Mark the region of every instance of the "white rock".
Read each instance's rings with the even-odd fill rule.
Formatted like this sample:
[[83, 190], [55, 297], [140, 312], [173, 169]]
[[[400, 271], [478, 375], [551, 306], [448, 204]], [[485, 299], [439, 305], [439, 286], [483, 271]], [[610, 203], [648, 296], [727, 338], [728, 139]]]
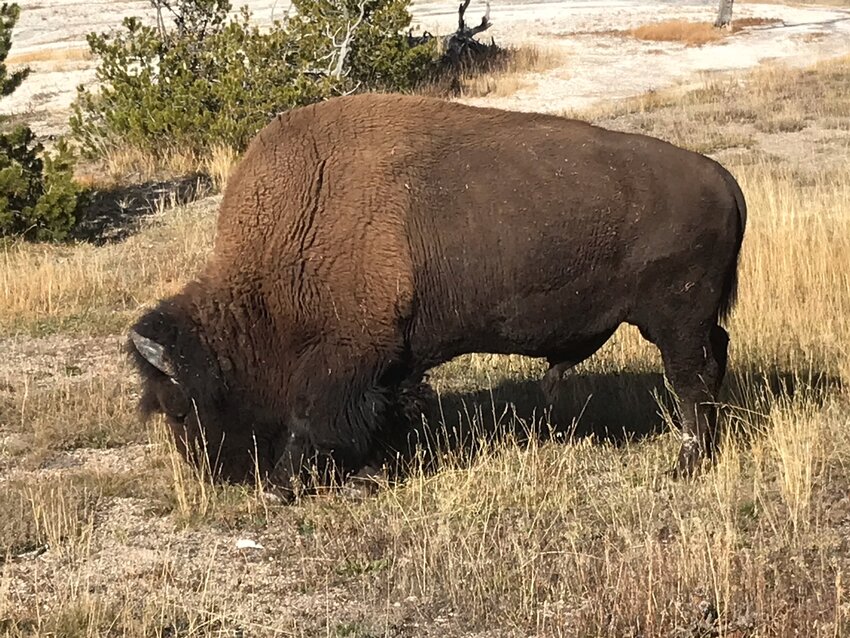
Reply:
[[239, 549], [263, 549], [263, 546], [256, 542], [250, 539], [240, 539], [236, 541], [236, 547]]

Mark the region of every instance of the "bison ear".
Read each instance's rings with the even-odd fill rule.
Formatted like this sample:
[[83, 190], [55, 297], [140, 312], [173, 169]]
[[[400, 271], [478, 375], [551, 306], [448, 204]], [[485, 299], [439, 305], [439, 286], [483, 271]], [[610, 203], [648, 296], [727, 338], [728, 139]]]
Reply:
[[168, 376], [172, 378], [176, 375], [176, 369], [168, 354], [166, 352], [164, 346], [148, 338], [141, 335], [134, 330], [131, 330], [130, 335], [135, 347], [144, 359], [156, 368]]

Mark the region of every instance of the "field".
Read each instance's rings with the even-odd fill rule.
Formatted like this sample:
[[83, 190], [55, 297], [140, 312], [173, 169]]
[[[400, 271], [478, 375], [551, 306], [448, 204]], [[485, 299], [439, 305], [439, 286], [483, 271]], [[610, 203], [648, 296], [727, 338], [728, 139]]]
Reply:
[[749, 220], [742, 258], [740, 302], [731, 319], [730, 371], [722, 399], [727, 434], [719, 464], [691, 482], [666, 476], [678, 446], [658, 354], [631, 329], [622, 329], [605, 348], [562, 382], [558, 404], [544, 410], [539, 386], [543, 362], [517, 357], [469, 355], [433, 371], [441, 418], [429, 429], [459, 442], [447, 449], [425, 451], [404, 482], [370, 491], [349, 486], [283, 507], [252, 487], [220, 486], [179, 460], [159, 421], [142, 426], [134, 412], [139, 386], [122, 353], [123, 332], [142, 307], [179, 288], [203, 263], [211, 247], [219, 196], [187, 196], [145, 194], [153, 210], [139, 217], [138, 193], [129, 193], [114, 206], [120, 213], [86, 229], [89, 241], [63, 246], [1, 245], [0, 269], [0, 636], [279, 636], [356, 638], [537, 636], [643, 638], [837, 637], [850, 635], [850, 176], [850, 56], [800, 68], [771, 64], [750, 72], [704, 75], [701, 81], [567, 113], [613, 128], [648, 133], [716, 157], [736, 175], [748, 200]]

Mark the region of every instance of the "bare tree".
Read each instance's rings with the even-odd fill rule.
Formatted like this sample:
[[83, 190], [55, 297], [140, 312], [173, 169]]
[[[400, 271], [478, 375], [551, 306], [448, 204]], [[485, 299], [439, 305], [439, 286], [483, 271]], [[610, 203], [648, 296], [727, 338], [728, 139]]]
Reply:
[[734, 0], [719, 0], [719, 11], [717, 19], [715, 22], [714, 26], [720, 28], [731, 29], [733, 9], [733, 4]]
[[[344, 3], [342, 7], [344, 23], [333, 31], [330, 25], [325, 27], [324, 34], [331, 46], [330, 51], [324, 55], [315, 59], [316, 68], [307, 71], [308, 75], [333, 78], [338, 80], [347, 77], [350, 69], [345, 66], [355, 34], [364, 21], [366, 10], [366, 0], [361, 0], [358, 5], [358, 16], [353, 20]], [[325, 69], [318, 66], [327, 63]], [[359, 87], [359, 83], [354, 90]]]

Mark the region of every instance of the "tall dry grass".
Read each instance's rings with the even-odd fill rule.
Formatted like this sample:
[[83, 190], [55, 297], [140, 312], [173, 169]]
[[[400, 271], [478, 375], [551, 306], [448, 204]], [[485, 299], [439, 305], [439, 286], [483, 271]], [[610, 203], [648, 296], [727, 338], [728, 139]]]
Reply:
[[[846, 98], [848, 78], [850, 74], [850, 55], [826, 60], [805, 68], [793, 68], [782, 65], [766, 65], [747, 74], [707, 75], [697, 88], [689, 86], [648, 93], [622, 101], [603, 104], [581, 112], [565, 113], [605, 125], [654, 135], [699, 152], [710, 153], [734, 146], [753, 147], [755, 138], [764, 134], [791, 133], [810, 128], [840, 131], [846, 131], [850, 125], [850, 104]], [[839, 149], [825, 148], [820, 161], [830, 162], [831, 157], [840, 157]], [[809, 168], [792, 157], [791, 168]], [[759, 156], [751, 154], [742, 158], [747, 161]]]
[[480, 68], [471, 68], [461, 73], [458, 82], [460, 95], [467, 98], [488, 96], [495, 97], [504, 97], [513, 95], [526, 86], [529, 74], [543, 72], [564, 64], [565, 54], [562, 49], [528, 44], [509, 48], [491, 62], [485, 61]]
[[8, 335], [17, 333], [40, 334], [61, 332], [99, 334], [113, 334], [120, 331], [145, 303], [176, 291], [203, 263], [212, 245], [217, 198], [159, 213], [143, 223], [143, 230], [124, 242], [99, 246], [84, 244], [68, 246], [36, 245], [20, 242], [0, 245], [0, 333]]
[[114, 188], [123, 184], [141, 183], [182, 177], [198, 173], [209, 176], [215, 190], [220, 192], [224, 189], [229, 175], [239, 158], [239, 153], [231, 147], [223, 145], [215, 145], [203, 155], [177, 148], [160, 149], [156, 152], [131, 146], [105, 149], [101, 159], [78, 166], [76, 177], [78, 181], [90, 187], [105, 188]]

